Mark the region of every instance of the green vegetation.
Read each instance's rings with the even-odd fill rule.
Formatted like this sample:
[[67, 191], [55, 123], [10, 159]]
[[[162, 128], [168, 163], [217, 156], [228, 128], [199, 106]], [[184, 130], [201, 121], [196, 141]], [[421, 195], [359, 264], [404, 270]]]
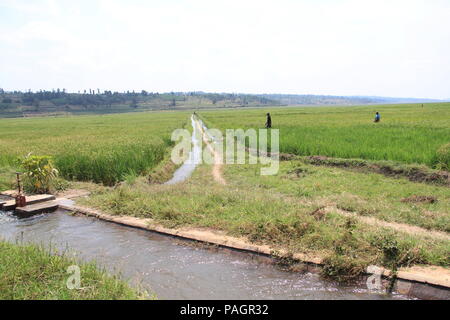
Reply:
[[15, 182], [15, 172], [16, 172], [13, 168], [8, 166], [4, 167], [0, 167], [0, 190], [8, 190], [16, 187]]
[[[99, 190], [85, 203], [115, 214], [151, 218], [170, 227], [191, 226], [221, 230], [231, 235], [247, 237], [252, 242], [268, 244], [272, 247], [322, 256], [325, 262], [324, 275], [343, 280], [357, 276], [370, 264], [382, 265], [392, 269], [417, 264], [450, 266], [450, 242], [445, 235], [450, 231], [450, 194], [447, 186], [422, 183], [413, 180], [432, 182], [438, 178], [433, 170], [424, 167], [391, 162], [390, 158], [408, 163], [418, 162], [438, 166], [442, 161], [437, 150], [448, 141], [450, 124], [443, 115], [449, 112], [449, 105], [426, 105], [427, 111], [417, 110], [417, 106], [385, 106], [376, 108], [382, 113], [384, 122], [377, 124], [371, 123], [372, 107], [348, 108], [305, 108], [234, 110], [201, 112], [202, 117], [210, 128], [217, 127], [221, 129], [260, 127], [264, 125], [266, 111], [270, 111], [280, 130], [282, 153], [296, 147], [295, 134], [291, 139], [283, 138], [283, 131], [301, 135], [307, 132], [311, 148], [316, 141], [322, 147], [328, 141], [326, 155], [349, 157], [357, 157], [367, 151], [367, 159], [388, 159], [383, 161], [333, 159], [315, 163], [310, 159], [298, 157], [290, 161], [281, 161], [279, 174], [275, 176], [259, 176], [259, 166], [243, 165], [229, 165], [224, 167], [227, 186], [221, 186], [212, 179], [209, 166], [201, 166], [189, 181], [175, 186], [150, 185], [143, 179], [136, 179], [130, 184], [125, 183], [118, 188]], [[419, 233], [409, 226], [419, 227], [436, 232], [441, 232], [439, 237], [425, 231]], [[391, 133], [399, 131], [403, 134], [391, 137]], [[377, 130], [377, 135], [368, 135], [372, 130]], [[358, 137], [349, 140], [349, 133]], [[385, 118], [394, 118], [392, 123]], [[314, 133], [320, 138], [314, 140]]]
[[[144, 295], [129, 287], [127, 283], [121, 280], [116, 276], [110, 276], [103, 270], [99, 269], [94, 263], [80, 264], [72, 258], [64, 255], [53, 254], [35, 245], [18, 245], [0, 241], [0, 300], [53, 300], [96, 299], [100, 300], [119, 299], [142, 299]], [[80, 266], [81, 288], [69, 290], [66, 284], [70, 275], [66, 269], [72, 265]]]
[[[16, 158], [23, 157], [30, 152], [34, 155], [49, 155], [53, 157], [55, 165], [61, 176], [69, 180], [90, 181], [111, 185], [123, 180], [130, 175], [142, 175], [151, 171], [166, 155], [173, 143], [170, 139], [171, 132], [175, 129], [185, 126], [189, 118], [189, 113], [162, 112], [158, 113], [147, 113], [96, 116], [20, 119], [2, 119], [0, 129], [0, 168], [13, 168], [17, 165]], [[0, 178], [1, 185], [6, 185], [13, 177], [9, 176]], [[9, 173], [7, 169], [2, 169], [5, 175]]]
[[[450, 267], [450, 242], [447, 236], [450, 231], [450, 193], [448, 187], [448, 172], [438, 172], [429, 167], [442, 170], [449, 167], [448, 147], [450, 140], [450, 103], [419, 105], [392, 105], [388, 106], [249, 109], [202, 111], [200, 115], [209, 128], [260, 128], [264, 127], [266, 111], [272, 114], [273, 128], [280, 128], [281, 152], [296, 155], [284, 157], [276, 176], [260, 176], [259, 165], [227, 165], [223, 168], [227, 186], [216, 183], [211, 175], [211, 166], [201, 165], [188, 181], [175, 185], [162, 185], [158, 183], [169, 180], [176, 166], [168, 160], [171, 147], [170, 134], [174, 128], [188, 127], [189, 112], [156, 112], [114, 115], [2, 120], [0, 131], [0, 187], [7, 189], [13, 179], [15, 159], [29, 153], [52, 156], [56, 167], [66, 179], [100, 183], [104, 185], [77, 182], [75, 188], [88, 188], [94, 194], [81, 202], [114, 214], [151, 218], [169, 227], [190, 226], [221, 230], [231, 235], [247, 237], [251, 242], [268, 244], [275, 248], [317, 255], [325, 259], [324, 274], [337, 278], [355, 277], [370, 263], [393, 268], [421, 263]], [[372, 123], [375, 111], [381, 112], [381, 123]], [[331, 156], [336, 158], [313, 157], [309, 155]]]
[[282, 158], [293, 159], [299, 159], [305, 162], [319, 166], [341, 167], [353, 171], [371, 173], [379, 173], [394, 178], [405, 177], [414, 182], [423, 182], [447, 186], [450, 186], [450, 173], [447, 171], [443, 171], [436, 169], [432, 169], [425, 165], [409, 164], [387, 160], [373, 160], [351, 159], [335, 158], [319, 156], [300, 156], [282, 155]]
[[36, 156], [29, 154], [24, 159], [20, 160], [20, 165], [24, 170], [25, 181], [24, 185], [27, 192], [32, 193], [47, 193], [51, 190], [58, 175], [58, 171], [54, 167], [52, 159], [50, 156]]
[[[287, 195], [306, 203], [314, 204], [317, 208], [329, 206], [367, 217], [373, 217], [384, 221], [409, 224], [432, 230], [437, 230], [450, 232], [450, 193], [448, 187], [411, 182], [404, 178], [393, 179], [376, 173], [363, 173], [337, 168], [319, 167], [310, 165], [300, 160], [281, 162], [279, 174], [274, 176], [257, 176], [250, 166], [245, 170], [236, 166], [230, 166], [226, 171], [233, 173], [233, 180], [241, 184], [256, 185], [262, 188]], [[411, 196], [432, 196], [437, 201], [426, 201], [422, 202], [408, 201]]]
[[[407, 222], [437, 230], [448, 230], [450, 199], [448, 188], [415, 183], [402, 179], [394, 180], [378, 174], [351, 173], [339, 168], [319, 168], [296, 161], [281, 163], [281, 172], [276, 176], [260, 176], [258, 166], [244, 165], [230, 165], [225, 167], [226, 186], [218, 184], [211, 178], [211, 168], [206, 165], [199, 167], [189, 181], [175, 185], [150, 185], [143, 179], [137, 179], [131, 185], [124, 183], [119, 188], [98, 190], [88, 199], [83, 199], [82, 203], [102, 209], [113, 214], [152, 218], [169, 227], [192, 226], [222, 230], [231, 235], [247, 237], [252, 242], [268, 244], [276, 248], [324, 256], [330, 277], [335, 272], [344, 277], [343, 273], [356, 275], [369, 264], [392, 265], [392, 260], [387, 259], [386, 238], [391, 239], [398, 251], [395, 262], [397, 266], [405, 266], [419, 263], [449, 266], [450, 241], [434, 238], [426, 233], [416, 234], [370, 224], [341, 214], [339, 207], [344, 207], [358, 216], [371, 216], [381, 220]], [[401, 202], [406, 196], [429, 193], [440, 199], [436, 204]], [[373, 189], [375, 183], [379, 185]], [[295, 171], [300, 166], [301, 170]]]
[[121, 113], [126, 112], [148, 110], [177, 110], [214, 107], [239, 107], [269, 105], [278, 105], [278, 101], [262, 95], [191, 92], [154, 93], [143, 90], [139, 92], [116, 92], [95, 90], [91, 89], [82, 93], [67, 93], [64, 89], [51, 91], [27, 92], [5, 92], [0, 87], [0, 117], [30, 117], [38, 115], [52, 115]]
[[438, 166], [443, 169], [446, 170], [450, 170], [450, 143], [448, 143], [439, 148], [437, 152], [437, 156]]
[[[437, 104], [413, 105], [395, 105], [352, 107], [326, 107], [281, 108], [241, 110], [206, 111], [200, 112], [209, 128], [227, 129], [234, 128], [263, 128], [265, 121], [265, 113], [270, 112], [272, 116], [273, 128], [280, 129], [280, 152], [300, 155], [319, 155], [343, 158], [354, 158], [378, 160], [393, 160], [408, 163], [426, 164], [431, 167], [442, 167], [450, 165], [448, 154], [448, 147], [443, 147], [450, 143], [450, 103]], [[381, 115], [381, 123], [373, 123], [374, 111], [379, 111]]]

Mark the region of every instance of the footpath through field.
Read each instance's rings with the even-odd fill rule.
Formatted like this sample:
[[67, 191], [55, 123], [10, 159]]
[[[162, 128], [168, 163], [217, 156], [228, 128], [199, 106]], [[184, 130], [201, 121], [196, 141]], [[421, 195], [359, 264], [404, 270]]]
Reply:
[[201, 125], [198, 119], [196, 119], [195, 122], [202, 135], [203, 140], [206, 145], [213, 156], [214, 158], [214, 163], [212, 169], [212, 174], [214, 178], [215, 181], [221, 184], [226, 185], [226, 181], [223, 176], [222, 171], [223, 161], [220, 156], [217, 152], [212, 145], [210, 139], [209, 141], [208, 136], [204, 129], [204, 126]]
[[393, 229], [400, 232], [404, 232], [413, 235], [417, 235], [430, 238], [450, 241], [450, 235], [447, 233], [442, 231], [430, 230], [416, 226], [401, 223], [391, 222], [384, 221], [373, 217], [361, 216], [355, 213], [336, 208], [337, 207], [327, 207], [326, 210], [338, 213], [344, 216], [356, 218], [358, 221], [374, 226], [385, 227]]

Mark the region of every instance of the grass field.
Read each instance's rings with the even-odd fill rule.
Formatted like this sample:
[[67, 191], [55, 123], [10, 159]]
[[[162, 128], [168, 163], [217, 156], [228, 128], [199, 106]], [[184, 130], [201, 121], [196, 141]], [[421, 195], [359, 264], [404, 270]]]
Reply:
[[144, 174], [159, 163], [173, 144], [170, 139], [170, 135], [173, 130], [185, 126], [189, 119], [189, 113], [177, 112], [142, 113], [96, 116], [61, 117], [54, 118], [0, 119], [0, 176], [3, 171], [3, 185], [9, 183], [5, 175], [12, 177], [16, 164], [17, 157], [22, 157], [31, 152], [37, 155], [53, 155], [56, 166], [62, 177], [73, 180], [90, 181], [111, 185], [125, 179], [126, 176]]
[[[450, 103], [437, 104], [411, 105], [394, 105], [350, 107], [319, 107], [245, 109], [213, 111], [202, 111], [200, 114], [209, 128], [227, 129], [238, 128], [263, 128], [265, 123], [265, 113], [271, 112], [273, 127], [280, 130], [280, 151], [284, 153], [290, 153], [298, 155], [319, 155], [343, 158], [356, 158], [376, 160], [393, 160], [408, 163], [424, 164], [431, 167], [436, 167], [439, 163], [436, 153], [439, 148], [446, 144], [450, 143]], [[381, 123], [374, 123], [373, 119], [376, 111], [381, 113]], [[446, 163], [440, 164], [450, 166], [450, 156]]]
[[[100, 300], [119, 299], [137, 299], [141, 297], [139, 293], [117, 277], [108, 275], [104, 270], [100, 269], [93, 263], [81, 264], [68, 256], [53, 254], [35, 245], [19, 245], [6, 242], [0, 240], [0, 300], [53, 300], [96, 299]], [[68, 289], [66, 282], [70, 275], [66, 269], [72, 265], [78, 265], [80, 269], [81, 289]]]

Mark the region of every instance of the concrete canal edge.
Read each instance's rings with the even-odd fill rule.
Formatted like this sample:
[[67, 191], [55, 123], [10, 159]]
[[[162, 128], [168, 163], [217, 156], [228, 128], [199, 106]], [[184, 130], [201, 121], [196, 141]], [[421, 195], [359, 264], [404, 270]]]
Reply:
[[[321, 257], [298, 253], [292, 254], [285, 250], [277, 250], [265, 245], [258, 245], [250, 243], [245, 239], [228, 236], [218, 231], [205, 230], [193, 228], [185, 228], [175, 229], [167, 228], [157, 223], [151, 219], [145, 219], [128, 216], [115, 216], [93, 209], [81, 206], [60, 204], [59, 208], [69, 211], [82, 214], [118, 224], [150, 231], [187, 240], [196, 241], [229, 249], [247, 252], [274, 258], [290, 258], [307, 265], [309, 271], [314, 272], [318, 272], [323, 264], [323, 261]], [[409, 268], [402, 268], [398, 270], [393, 288], [397, 292], [401, 294], [416, 298], [429, 300], [433, 299], [450, 300], [450, 270], [442, 267], [434, 266], [414, 266]], [[379, 272], [382, 276], [382, 281], [384, 288], [390, 284], [387, 279], [393, 271], [378, 267]], [[369, 272], [360, 278], [366, 282], [370, 281], [374, 275], [373, 272]]]

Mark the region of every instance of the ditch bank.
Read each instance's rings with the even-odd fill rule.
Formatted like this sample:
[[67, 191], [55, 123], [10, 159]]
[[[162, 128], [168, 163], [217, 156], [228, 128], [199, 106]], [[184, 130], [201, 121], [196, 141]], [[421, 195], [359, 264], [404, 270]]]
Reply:
[[[318, 256], [308, 255], [301, 253], [291, 253], [285, 250], [274, 249], [266, 245], [257, 245], [249, 242], [245, 239], [228, 236], [222, 233], [212, 230], [206, 230], [191, 228], [170, 229], [163, 226], [150, 219], [144, 219], [127, 216], [116, 216], [104, 213], [100, 211], [85, 207], [65, 204], [67, 205], [60, 205], [60, 208], [73, 212], [93, 217], [105, 221], [136, 228], [150, 231], [186, 240], [199, 242], [224, 248], [265, 256], [276, 260], [285, 259], [305, 264], [307, 271], [316, 273], [320, 272], [323, 262], [323, 258]], [[391, 279], [392, 271], [384, 268], [376, 268], [376, 273], [381, 273], [383, 291], [390, 287], [396, 292], [410, 297], [429, 300], [434, 299], [450, 300], [450, 271], [444, 268], [435, 266], [414, 266], [416, 267], [404, 268], [398, 270], [395, 277]], [[367, 282], [369, 278], [374, 279], [374, 272], [368, 272], [357, 280], [360, 282]]]

